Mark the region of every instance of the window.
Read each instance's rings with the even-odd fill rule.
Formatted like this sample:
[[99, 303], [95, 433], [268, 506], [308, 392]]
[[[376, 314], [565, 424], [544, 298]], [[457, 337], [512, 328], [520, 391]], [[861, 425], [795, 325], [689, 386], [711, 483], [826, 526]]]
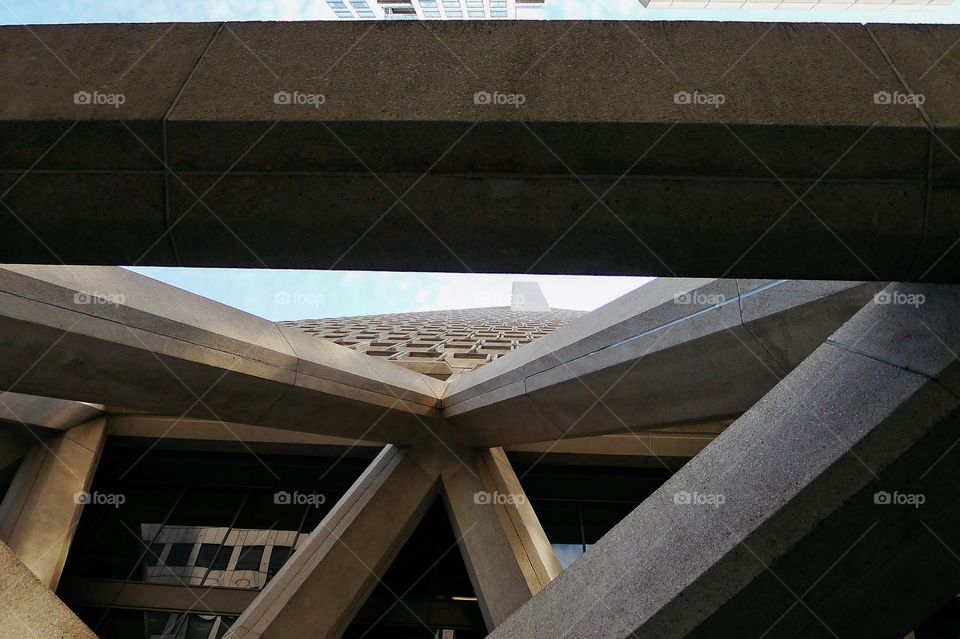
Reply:
[[200, 615], [190, 614], [187, 620], [187, 627], [184, 639], [208, 639], [210, 633], [216, 620], [216, 616]]
[[164, 562], [168, 566], [185, 566], [189, 565], [189, 559], [193, 548], [193, 544], [183, 543], [173, 543]]
[[248, 546], [241, 549], [240, 554], [235, 567], [236, 570], [250, 570], [259, 571], [264, 548], [261, 544], [254, 546]]
[[234, 546], [222, 546], [217, 553], [216, 557], [211, 568], [213, 570], [226, 570], [233, 552]]
[[147, 566], [158, 566], [160, 562], [160, 558], [166, 545], [162, 543], [151, 543], [145, 555], [144, 561]]
[[200, 567], [210, 567], [216, 557], [219, 546], [218, 544], [202, 544], [198, 552], [194, 565]]
[[271, 551], [271, 553], [268, 568], [268, 578], [273, 577], [282, 567], [286, 562], [292, 553], [292, 547], [288, 546], [274, 546]]

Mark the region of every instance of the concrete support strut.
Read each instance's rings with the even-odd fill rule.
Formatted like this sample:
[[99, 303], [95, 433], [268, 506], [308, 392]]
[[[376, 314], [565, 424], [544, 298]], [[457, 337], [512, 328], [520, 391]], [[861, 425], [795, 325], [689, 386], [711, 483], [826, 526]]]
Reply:
[[[0, 30], [0, 260], [17, 263], [122, 264], [383, 270], [567, 273], [895, 280], [958, 281], [957, 159], [959, 66], [945, 53], [960, 36], [957, 25], [764, 24], [725, 22], [532, 21], [464, 24], [390, 21], [374, 24], [338, 22], [12, 26]], [[391, 73], [396, 59], [418, 60], [414, 69]]]
[[[115, 267], [17, 267], [0, 269], [0, 346], [8, 356], [0, 370], [0, 382], [37, 395], [86, 400], [169, 415], [289, 429], [374, 442], [409, 444], [444, 417], [468, 445], [481, 448], [731, 419], [744, 412], [883, 286], [879, 283], [748, 280], [656, 280], [508, 356], [447, 384], [285, 326], [279, 325]], [[736, 377], [721, 373], [736, 368]]]
[[449, 465], [441, 474], [444, 498], [452, 524], [487, 626], [491, 630], [504, 621], [524, 603], [539, 592], [561, 572], [562, 568], [502, 448], [464, 452], [457, 463]]
[[[451, 439], [445, 441], [429, 435], [409, 448], [387, 446], [361, 477], [236, 622], [228, 636], [238, 639], [281, 638], [339, 638], [361, 607], [435, 497], [441, 492], [488, 628], [492, 630], [558, 574], [562, 569], [502, 450], [476, 452]], [[391, 593], [399, 599], [404, 593]]]
[[894, 284], [855, 315], [770, 392], [546, 588], [490, 635], [494, 639], [564, 636], [574, 639], [613, 637], [705, 638], [723, 636], [772, 637], [903, 637], [960, 591], [955, 549], [960, 548], [960, 487], [951, 455], [960, 422], [960, 291], [948, 286]]
[[82, 509], [89, 497], [88, 491], [93, 479], [106, 436], [106, 418], [101, 417], [85, 424], [73, 427], [52, 440], [37, 443], [22, 462], [0, 506], [0, 538], [38, 578], [45, 585], [55, 590], [59, 581]]
[[506, 445], [579, 436], [632, 431], [734, 418], [748, 409], [884, 286], [880, 283], [749, 280], [657, 279], [511, 354], [451, 382], [443, 396], [443, 415], [474, 445]]
[[0, 270], [0, 346], [6, 361], [0, 369], [0, 387], [8, 390], [177, 415], [282, 428], [384, 442], [409, 442], [423, 430], [422, 421], [437, 417], [441, 382], [181, 290], [123, 269], [110, 267], [9, 266]]
[[341, 636], [437, 494], [438, 480], [424, 471], [411, 457], [408, 450], [388, 445], [358, 480], [236, 622], [227, 635], [235, 639], [312, 637], [334, 639]]

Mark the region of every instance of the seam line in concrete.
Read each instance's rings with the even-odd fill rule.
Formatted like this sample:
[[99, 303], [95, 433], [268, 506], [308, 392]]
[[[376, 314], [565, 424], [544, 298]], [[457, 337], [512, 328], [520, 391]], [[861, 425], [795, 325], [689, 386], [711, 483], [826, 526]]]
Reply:
[[[915, 248], [909, 267], [908, 273], [916, 272], [924, 244], [927, 238], [932, 192], [934, 156], [935, 123], [922, 104], [918, 103], [915, 106], [928, 128], [927, 158], [924, 198], [922, 213], [920, 238]], [[866, 31], [891, 70], [907, 93], [913, 95], [914, 91], [904, 76], [894, 63], [893, 59], [883, 47], [871, 29], [869, 25], [863, 25]]]
[[[662, 174], [647, 173], [625, 176], [619, 179], [625, 182], [674, 181], [734, 183], [745, 182], [782, 184], [777, 178], [758, 175], [728, 175]], [[368, 172], [341, 170], [246, 170], [230, 170], [230, 177], [358, 177], [374, 180]], [[432, 172], [429, 177], [483, 180], [504, 179], [512, 180], [523, 179], [551, 179], [576, 182], [576, 178], [558, 173], [516, 172], [477, 172], [473, 173], [455, 171], [451, 172]], [[897, 177], [829, 177], [821, 179], [813, 177], [794, 177], [784, 177], [784, 181], [803, 184], [823, 183], [832, 184], [888, 184], [892, 185], [925, 183], [925, 178]], [[167, 169], [145, 169], [139, 168], [107, 169], [76, 168], [72, 169], [33, 169], [30, 174], [43, 175], [164, 175]], [[206, 177], [223, 177], [223, 171], [208, 169], [184, 169], [178, 175]], [[421, 177], [419, 173], [412, 171], [380, 171], [378, 175], [394, 177]], [[605, 173], [601, 174], [580, 174], [581, 179], [616, 180], [617, 176]], [[19, 175], [26, 169], [0, 168], [0, 174]], [[945, 178], [939, 181], [947, 183], [958, 183], [960, 179]]]
[[789, 280], [777, 280], [740, 294], [738, 286], [738, 296], [733, 300], [726, 300], [695, 312], [646, 330], [635, 335], [610, 345], [601, 348], [571, 360], [568, 364], [583, 358], [588, 357], [609, 349], [618, 347], [622, 345], [642, 338], [670, 327], [711, 312], [733, 303], [741, 304], [743, 298], [752, 296], [781, 285]]
[[[789, 371], [787, 366], [780, 362], [752, 329], [744, 320], [742, 305], [742, 300], [745, 294], [740, 291], [740, 279], [735, 280], [738, 292], [738, 298], [740, 314], [740, 321], [741, 325], [756, 342], [767, 355], [775, 365], [781, 369], [776, 373], [779, 382]], [[748, 292], [751, 296], [755, 292], [759, 292], [759, 288]]]
[[286, 387], [273, 403], [272, 402], [256, 420], [256, 424], [260, 424], [272, 410], [284, 400], [294, 387], [296, 387], [300, 371], [301, 360], [296, 351], [289, 342], [277, 323], [273, 322], [274, 326], [277, 330], [284, 341], [297, 360], [294, 371], [294, 379], [292, 383]]
[[936, 377], [929, 373], [906, 365], [900, 364], [877, 355], [854, 347], [847, 346], [832, 339], [828, 338], [825, 343], [850, 353], [864, 357], [893, 367], [899, 370], [920, 376], [932, 381], [952, 395], [956, 397], [960, 397], [955, 391], [943, 385]]
[[[873, 42], [893, 73], [907, 93], [913, 94], [914, 93], [904, 76], [896, 66], [888, 53], [883, 47], [872, 31], [869, 25], [864, 25], [867, 32]], [[929, 129], [933, 130], [935, 127], [932, 119], [923, 107], [923, 105], [915, 103], [915, 107]]]
[[170, 176], [168, 146], [168, 119], [179, 102], [187, 86], [211, 48], [214, 42], [223, 29], [225, 23], [221, 22], [210, 38], [207, 44], [196, 61], [165, 112], [161, 119], [161, 131], [163, 162], [163, 188], [164, 226], [176, 263], [182, 267], [184, 264], [175, 240], [171, 223], [170, 200], [169, 193], [170, 189], [169, 182]]

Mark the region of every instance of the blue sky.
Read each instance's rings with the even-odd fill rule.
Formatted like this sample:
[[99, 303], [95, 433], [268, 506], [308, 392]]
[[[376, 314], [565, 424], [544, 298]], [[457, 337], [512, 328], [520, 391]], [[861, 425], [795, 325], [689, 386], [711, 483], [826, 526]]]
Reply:
[[267, 270], [245, 269], [137, 268], [132, 270], [272, 320], [283, 320], [493, 306], [509, 306], [513, 281], [537, 281], [549, 303], [556, 308], [591, 310], [644, 284], [652, 278], [444, 273]]
[[[537, 281], [553, 307], [591, 310], [643, 284], [650, 278], [533, 276], [415, 273], [378, 273], [319, 271], [280, 271], [220, 269], [167, 269], [139, 268], [134, 270], [174, 285], [273, 320], [508, 305], [512, 281]], [[305, 20], [321, 18], [321, 0], [0, 0], [0, 24], [46, 24], [53, 23], [254, 20]], [[943, 10], [923, 12], [861, 11], [656, 10], [645, 9], [638, 0], [547, 0], [544, 19], [576, 19], [806, 21], [884, 22], [960, 22], [960, 11], [955, 5]]]

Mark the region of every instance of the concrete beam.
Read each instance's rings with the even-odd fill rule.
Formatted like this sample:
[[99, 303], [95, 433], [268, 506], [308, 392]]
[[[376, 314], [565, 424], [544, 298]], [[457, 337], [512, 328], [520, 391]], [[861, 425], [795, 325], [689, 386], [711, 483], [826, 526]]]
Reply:
[[45, 585], [55, 590], [59, 581], [84, 503], [78, 496], [87, 491], [91, 485], [106, 437], [106, 419], [102, 417], [70, 429], [50, 441], [37, 443], [21, 464], [0, 506], [0, 538], [40, 580]]
[[[957, 25], [887, 26], [694, 22], [525, 22], [508, 23], [274, 23], [11, 26], [0, 29], [0, 195], [0, 261], [436, 271], [527, 272], [890, 280], [919, 279], [958, 281], [957, 260], [941, 259], [960, 233], [952, 205], [960, 163], [948, 148], [959, 139], [955, 108], [960, 67], [941, 55], [960, 35]], [[902, 72], [924, 92], [923, 111], [897, 97], [910, 93]], [[387, 72], [396, 59], [417, 59], [417, 65], [401, 74]]]
[[46, 438], [89, 421], [104, 413], [103, 407], [87, 403], [8, 392], [0, 392], [0, 473], [12, 471], [12, 465], [19, 462], [34, 445]]
[[498, 448], [478, 451], [463, 451], [441, 474], [444, 498], [449, 516], [488, 629], [492, 630], [504, 621], [524, 603], [539, 592], [562, 571], [562, 567], [503, 450]]
[[506, 449], [513, 458], [536, 463], [547, 458], [551, 464], [564, 464], [602, 466], [606, 465], [679, 468], [716, 438], [733, 420], [725, 420], [720, 422], [644, 431], [634, 434], [630, 433], [565, 439], [555, 441], [513, 445]]
[[9, 547], [0, 542], [0, 573], [4, 574], [0, 582], [0, 639], [21, 639], [26, 636], [65, 639], [96, 639], [96, 635], [60, 600], [48, 586], [40, 582], [34, 574]]
[[954, 555], [960, 546], [960, 488], [951, 456], [960, 420], [960, 293], [954, 286], [890, 285], [886, 303], [869, 303], [779, 384], [523, 608], [490, 635], [492, 639], [561, 636], [576, 638], [643, 636], [686, 639], [724, 636], [807, 637], [903, 637], [960, 591]]
[[62, 400], [48, 397], [41, 397], [11, 392], [0, 392], [0, 420], [21, 424], [25, 426], [59, 430], [65, 430], [94, 419], [97, 416], [103, 414], [104, 410], [102, 406], [80, 402]]
[[114, 405], [160, 413], [251, 424], [376, 441], [409, 442], [423, 430], [421, 420], [436, 417], [441, 382], [274, 323], [117, 267], [53, 267], [9, 266], [0, 270], [0, 347], [6, 355], [0, 370], [0, 387], [21, 392]]
[[432, 472], [426, 471], [408, 450], [388, 445], [381, 453], [235, 623], [227, 636], [233, 639], [313, 637], [325, 639], [336, 639], [342, 635], [438, 493], [438, 477]]
[[451, 382], [443, 398], [443, 416], [473, 445], [507, 445], [607, 433], [616, 433], [735, 418], [748, 409], [883, 287], [881, 283], [747, 280], [657, 279], [513, 353]]
[[197, 449], [209, 450], [218, 443], [243, 451], [247, 447], [262, 452], [298, 451], [302, 454], [328, 454], [336, 456], [352, 454], [351, 450], [360, 455], [374, 457], [385, 444], [362, 440], [354, 440], [306, 432], [190, 418], [140, 414], [111, 414], [108, 420], [108, 432], [110, 436], [161, 439], [168, 441], [195, 442]]

